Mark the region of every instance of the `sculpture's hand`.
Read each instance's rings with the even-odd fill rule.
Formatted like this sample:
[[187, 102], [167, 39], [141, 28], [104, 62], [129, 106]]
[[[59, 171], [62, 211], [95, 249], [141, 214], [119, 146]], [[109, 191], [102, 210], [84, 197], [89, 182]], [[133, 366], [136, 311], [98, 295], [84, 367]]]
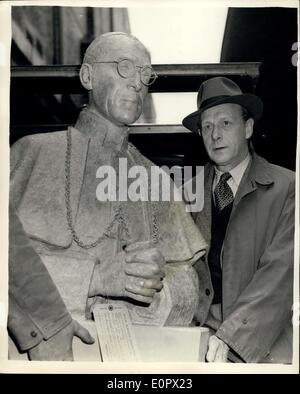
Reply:
[[52, 337], [47, 340], [44, 340], [36, 346], [28, 351], [28, 355], [30, 360], [43, 361], [49, 361], [53, 360], [60, 361], [73, 361], [72, 341], [74, 336], [75, 336], [81, 339], [83, 343], [88, 344], [93, 344], [95, 340], [90, 334], [87, 329], [80, 325], [77, 321], [73, 320], [70, 324], [61, 330], [56, 334]]
[[206, 356], [206, 360], [209, 362], [227, 362], [228, 352], [229, 352], [229, 348], [227, 344], [217, 337], [213, 335], [209, 339], [208, 350]]
[[147, 303], [151, 303], [155, 294], [163, 288], [162, 278], [163, 279], [165, 275], [163, 268], [165, 264], [165, 260], [158, 248], [142, 246], [142, 244], [134, 244], [136, 245], [131, 245], [126, 248], [125, 267], [125, 296], [129, 297], [138, 301]]

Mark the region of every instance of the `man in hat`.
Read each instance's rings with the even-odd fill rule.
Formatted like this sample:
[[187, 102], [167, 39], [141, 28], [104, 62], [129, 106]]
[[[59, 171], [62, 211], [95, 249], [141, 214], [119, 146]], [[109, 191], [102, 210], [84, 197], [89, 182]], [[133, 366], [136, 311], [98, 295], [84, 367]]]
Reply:
[[195, 316], [199, 324], [208, 326], [213, 334], [210, 338], [206, 359], [210, 362], [222, 361], [267, 362], [292, 362], [292, 336], [291, 317], [293, 294], [293, 249], [294, 227], [294, 173], [284, 168], [271, 164], [255, 153], [250, 141], [254, 124], [262, 116], [263, 104], [257, 96], [249, 94], [243, 94], [240, 88], [229, 78], [217, 77], [205, 81], [200, 88], [197, 101], [198, 110], [184, 118], [183, 125], [201, 136], [210, 160], [204, 170], [204, 206], [201, 212], [193, 214], [194, 219], [209, 244], [209, 251], [206, 259], [207, 265], [199, 264], [197, 268], [202, 289], [199, 309]]
[[[206, 242], [186, 211], [183, 202], [133, 200], [120, 198], [115, 201], [100, 201], [97, 196], [99, 183], [98, 170], [109, 167], [117, 174], [118, 184], [123, 185], [119, 172], [121, 159], [126, 169], [142, 167], [149, 178], [153, 164], [128, 143], [129, 125], [137, 120], [141, 114], [149, 85], [155, 80], [155, 74], [151, 66], [150, 54], [141, 42], [131, 35], [114, 32], [97, 37], [87, 48], [80, 71], [80, 79], [83, 86], [89, 93], [89, 105], [80, 113], [76, 126], [60, 132], [26, 136], [15, 143], [11, 150], [11, 174], [10, 199], [34, 248], [46, 266], [72, 317], [81, 320], [90, 317], [95, 304], [117, 303], [128, 309], [132, 322], [154, 325], [188, 325], [192, 321], [198, 302], [198, 277], [192, 265], [205, 253]], [[150, 196], [149, 184], [143, 185], [144, 195]], [[120, 190], [124, 195], [135, 182], [131, 179], [126, 190]], [[29, 331], [25, 324], [20, 330]]]

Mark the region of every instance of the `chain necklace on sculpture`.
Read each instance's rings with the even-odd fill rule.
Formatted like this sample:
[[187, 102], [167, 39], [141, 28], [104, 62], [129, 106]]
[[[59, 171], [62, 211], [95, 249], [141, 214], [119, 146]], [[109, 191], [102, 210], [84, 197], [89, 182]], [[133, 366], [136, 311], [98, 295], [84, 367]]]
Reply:
[[67, 144], [65, 162], [65, 176], [66, 180], [65, 185], [65, 202], [67, 214], [67, 221], [69, 229], [72, 235], [73, 240], [83, 249], [89, 249], [93, 248], [102, 242], [106, 238], [110, 235], [112, 230], [116, 223], [118, 223], [122, 225], [128, 237], [129, 236], [129, 232], [127, 223], [122, 213], [122, 209], [120, 204], [116, 207], [115, 213], [111, 222], [107, 226], [103, 233], [98, 239], [93, 242], [87, 244], [82, 242], [79, 237], [74, 227], [73, 222], [73, 217], [71, 205], [71, 198], [70, 194], [71, 186], [71, 174], [70, 176], [71, 168], [71, 159], [72, 143], [71, 132], [68, 128], [67, 133]]
[[[152, 240], [153, 244], [154, 244], [158, 243], [160, 235], [159, 233], [159, 229], [157, 221], [157, 216], [158, 214], [157, 203], [153, 201], [151, 203], [151, 208], [152, 226], [151, 230]], [[147, 168], [148, 164], [144, 158], [144, 157], [139, 151], [133, 144], [129, 143], [128, 145], [136, 151], [137, 151], [143, 160], [145, 164], [145, 168]], [[148, 176], [148, 189], [149, 193], [151, 189], [151, 182]]]
[[[121, 206], [120, 201], [118, 204], [116, 209], [112, 220], [107, 226], [102, 235], [97, 238], [94, 242], [89, 243], [85, 243], [81, 241], [74, 227], [73, 221], [73, 217], [71, 205], [71, 163], [72, 141], [71, 132], [69, 128], [67, 131], [67, 145], [65, 159], [65, 201], [67, 221], [69, 229], [72, 235], [73, 240], [79, 246], [84, 249], [89, 249], [93, 248], [102, 242], [106, 238], [110, 236], [113, 229], [116, 223], [120, 224], [123, 228], [126, 234], [127, 239], [129, 239], [129, 227]], [[156, 206], [152, 202], [152, 235], [152, 241], [155, 245], [158, 242], [159, 236], [157, 221], [156, 216]], [[134, 146], [130, 144], [133, 148], [137, 150]]]

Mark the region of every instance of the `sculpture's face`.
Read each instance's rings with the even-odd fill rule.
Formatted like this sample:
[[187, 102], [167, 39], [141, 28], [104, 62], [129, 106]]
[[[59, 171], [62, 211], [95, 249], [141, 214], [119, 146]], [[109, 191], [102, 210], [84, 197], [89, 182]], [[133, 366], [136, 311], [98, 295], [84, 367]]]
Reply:
[[248, 152], [248, 140], [251, 136], [253, 131], [253, 119], [244, 120], [242, 116], [242, 109], [240, 105], [236, 104], [227, 103], [225, 104], [218, 105], [204, 111], [201, 116], [201, 133], [205, 147], [210, 158], [221, 171], [229, 171], [241, 162], [246, 156]]
[[[92, 108], [116, 125], [126, 125], [135, 122], [139, 117], [143, 109], [143, 103], [148, 90], [147, 86], [142, 84], [139, 70], [130, 78], [123, 78], [118, 72], [117, 63], [94, 63], [92, 66], [92, 89], [90, 93], [90, 107]], [[150, 59], [148, 54], [144, 47], [137, 41], [125, 35], [113, 40], [108, 40], [103, 47], [101, 54], [96, 61], [103, 62], [118, 61], [124, 59], [130, 59], [138, 66], [150, 65]]]

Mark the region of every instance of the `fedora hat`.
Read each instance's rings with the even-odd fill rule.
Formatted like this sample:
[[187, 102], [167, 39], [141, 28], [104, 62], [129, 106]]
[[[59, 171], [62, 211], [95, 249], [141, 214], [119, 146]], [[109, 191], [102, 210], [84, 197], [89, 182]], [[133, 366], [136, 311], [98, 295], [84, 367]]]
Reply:
[[190, 114], [184, 118], [182, 124], [191, 131], [197, 132], [198, 128], [198, 120], [202, 112], [210, 108], [221, 104], [230, 103], [238, 104], [247, 109], [251, 117], [256, 121], [261, 117], [263, 110], [263, 104], [260, 98], [252, 94], [244, 94], [236, 83], [229, 79], [224, 77], [214, 77], [203, 82], [200, 87], [197, 97], [197, 104], [198, 110]]

